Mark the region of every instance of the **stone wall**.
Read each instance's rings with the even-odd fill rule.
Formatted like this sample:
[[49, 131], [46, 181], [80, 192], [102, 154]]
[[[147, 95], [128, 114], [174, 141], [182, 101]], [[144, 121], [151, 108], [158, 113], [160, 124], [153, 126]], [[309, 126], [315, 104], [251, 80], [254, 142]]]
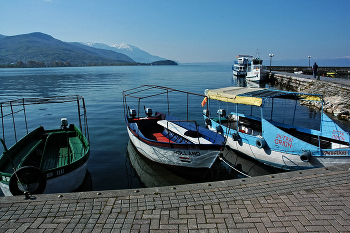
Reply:
[[[284, 72], [294, 73], [296, 71], [301, 71], [305, 74], [313, 75], [312, 74], [312, 67], [302, 66], [271, 66], [271, 70], [275, 71]], [[318, 74], [321, 76], [326, 76], [327, 72], [335, 72], [339, 75], [350, 75], [350, 67], [323, 67], [319, 66], [318, 69]], [[270, 66], [266, 66], [267, 69], [270, 70]]]
[[[343, 85], [326, 81], [324, 81], [306, 78], [294, 76], [288, 73], [278, 74], [271, 73], [269, 77], [271, 82], [275, 82], [275, 85], [279, 85], [289, 90], [305, 93], [322, 94], [324, 102], [323, 109], [325, 112], [333, 114], [340, 119], [346, 120], [350, 120], [350, 86]], [[323, 106], [319, 103], [315, 102], [304, 102], [305, 105], [310, 105], [319, 109]]]

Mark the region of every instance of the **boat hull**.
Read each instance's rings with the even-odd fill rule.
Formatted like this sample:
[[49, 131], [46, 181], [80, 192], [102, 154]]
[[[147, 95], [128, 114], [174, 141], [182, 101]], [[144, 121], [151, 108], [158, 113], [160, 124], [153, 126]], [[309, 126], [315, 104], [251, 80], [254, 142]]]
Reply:
[[[231, 129], [227, 129], [225, 126], [221, 125], [223, 129], [224, 135], [226, 138], [226, 145], [236, 152], [241, 153], [267, 165], [287, 171], [292, 170], [299, 170], [316, 168], [321, 167], [325, 167], [350, 163], [350, 150], [349, 148], [322, 150], [317, 149], [312, 151], [308, 161], [302, 160], [301, 156], [303, 152], [302, 150], [294, 151], [290, 152], [281, 150], [274, 150], [275, 141], [266, 141], [266, 145], [262, 147], [257, 146], [256, 141], [263, 138], [260, 136], [253, 136], [246, 133], [235, 131]], [[211, 120], [211, 125], [208, 125], [208, 128], [213, 131], [216, 131], [216, 128], [219, 124]]]
[[[270, 150], [272, 149], [259, 148], [253, 145], [246, 143], [235, 141], [227, 135], [227, 145], [236, 152], [242, 153], [251, 157], [263, 163], [280, 169], [287, 170], [299, 170], [316, 168], [321, 167], [325, 167], [350, 163], [350, 156], [336, 156], [316, 155], [314, 153], [309, 162], [305, 162], [300, 159], [300, 154], [295, 154], [278, 151]], [[344, 152], [348, 154], [350, 152]]]
[[165, 146], [154, 145], [149, 141], [143, 140], [134, 133], [127, 126], [127, 130], [131, 141], [137, 150], [144, 156], [150, 160], [162, 164], [175, 167], [196, 168], [210, 168], [213, 164], [219, 155], [220, 151], [219, 147], [215, 149], [211, 150], [212, 149], [201, 150], [199, 145], [191, 144], [185, 145], [181, 145], [171, 144], [172, 146], [170, 148], [169, 143], [157, 143]]
[[[65, 193], [73, 191], [77, 189], [83, 182], [86, 174], [87, 168], [87, 163], [86, 161], [83, 165], [76, 169], [68, 173], [51, 179], [47, 179], [46, 186], [45, 190], [44, 190], [43, 194], [56, 193]], [[9, 189], [9, 185], [8, 183], [0, 182], [0, 187], [5, 196], [13, 196]]]
[[257, 68], [247, 72], [246, 79], [249, 83], [249, 81], [254, 82], [258, 82], [263, 81], [265, 80], [266, 72], [266, 71], [261, 68]]

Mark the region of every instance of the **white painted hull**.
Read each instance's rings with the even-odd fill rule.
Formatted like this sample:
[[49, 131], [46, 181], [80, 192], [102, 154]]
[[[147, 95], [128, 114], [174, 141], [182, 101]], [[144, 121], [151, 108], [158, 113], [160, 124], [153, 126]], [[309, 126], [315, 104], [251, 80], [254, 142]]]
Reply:
[[173, 166], [177, 166], [189, 168], [210, 168], [213, 164], [219, 155], [220, 151], [216, 150], [200, 150], [198, 146], [194, 144], [192, 145], [188, 145], [188, 149], [181, 148], [177, 148], [161, 147], [150, 145], [142, 141], [129, 130], [128, 126], [127, 129], [130, 139], [135, 147], [142, 155], [151, 160], [158, 163]]
[[250, 71], [248, 71], [246, 76], [246, 80], [249, 82], [249, 81], [256, 82], [264, 81], [265, 80], [266, 72], [260, 68], [256, 69], [254, 69]]
[[278, 151], [272, 151], [269, 149], [263, 148], [259, 148], [253, 145], [246, 143], [235, 141], [231, 138], [227, 137], [226, 145], [230, 147], [231, 149], [249, 156], [265, 164], [273, 166], [279, 168], [289, 170], [295, 170], [292, 168], [299, 169], [313, 168], [315, 167], [308, 162], [304, 162], [300, 159], [300, 155], [294, 154], [283, 153]]
[[[64, 175], [49, 179], [47, 181], [46, 187], [43, 193], [45, 194], [52, 193], [65, 193], [73, 191], [76, 189], [83, 183], [87, 169], [87, 163], [86, 161], [83, 165], [71, 172]], [[8, 185], [1, 182], [0, 183], [0, 187], [5, 196], [13, 196], [9, 189]]]

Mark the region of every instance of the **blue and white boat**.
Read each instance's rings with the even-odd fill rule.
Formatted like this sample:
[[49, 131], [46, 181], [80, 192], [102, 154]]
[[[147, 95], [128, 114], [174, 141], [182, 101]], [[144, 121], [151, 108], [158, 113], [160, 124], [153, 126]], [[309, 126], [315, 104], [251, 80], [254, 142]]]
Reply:
[[203, 113], [206, 124], [209, 129], [226, 136], [226, 144], [235, 151], [249, 156], [265, 164], [285, 170], [297, 170], [338, 165], [350, 162], [349, 133], [342, 129], [325, 114], [321, 112], [318, 117], [319, 122], [317, 127], [311, 127], [311, 123], [306, 123], [309, 118], [313, 124], [317, 118], [309, 117], [316, 112], [306, 112], [310, 116], [303, 119], [301, 115], [295, 110], [307, 108], [298, 104], [310, 101], [318, 101], [322, 107], [323, 102], [322, 95], [292, 92], [262, 88], [228, 87], [204, 91], [206, 96], [212, 104], [214, 100], [218, 100], [220, 104], [227, 106], [227, 111], [231, 110], [228, 116], [226, 110], [219, 107], [218, 115], [214, 116], [210, 116], [209, 109], [211, 105], [207, 104], [207, 109]]
[[[186, 120], [181, 120], [169, 114], [169, 95], [176, 93], [187, 95], [187, 97], [195, 95], [203, 97], [205, 95], [196, 94], [165, 87], [153, 85], [144, 85], [139, 87], [123, 91], [123, 99], [126, 125], [127, 131], [131, 141], [135, 147], [143, 156], [152, 161], [186, 173], [193, 170], [199, 176], [204, 176], [214, 163], [224, 148], [225, 144], [225, 137], [198, 125], [195, 121], [188, 119], [188, 114]], [[158, 109], [162, 108], [163, 110], [167, 109], [168, 113], [157, 112], [153, 113], [152, 109], [144, 107], [144, 113], [140, 111], [141, 100], [145, 103], [151, 104]], [[187, 99], [187, 114], [189, 111], [189, 99]], [[154, 101], [149, 100], [152, 96]], [[177, 108], [180, 103], [177, 102]]]

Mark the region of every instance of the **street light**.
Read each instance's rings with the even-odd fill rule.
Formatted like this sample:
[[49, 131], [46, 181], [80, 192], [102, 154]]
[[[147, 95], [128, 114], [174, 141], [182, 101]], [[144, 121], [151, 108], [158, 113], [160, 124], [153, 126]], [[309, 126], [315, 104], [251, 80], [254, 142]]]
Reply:
[[309, 60], [309, 69], [310, 67], [310, 60], [311, 56], [308, 56]]
[[273, 54], [269, 54], [270, 58], [270, 74], [271, 72], [271, 65], [272, 57], [275, 55]]

